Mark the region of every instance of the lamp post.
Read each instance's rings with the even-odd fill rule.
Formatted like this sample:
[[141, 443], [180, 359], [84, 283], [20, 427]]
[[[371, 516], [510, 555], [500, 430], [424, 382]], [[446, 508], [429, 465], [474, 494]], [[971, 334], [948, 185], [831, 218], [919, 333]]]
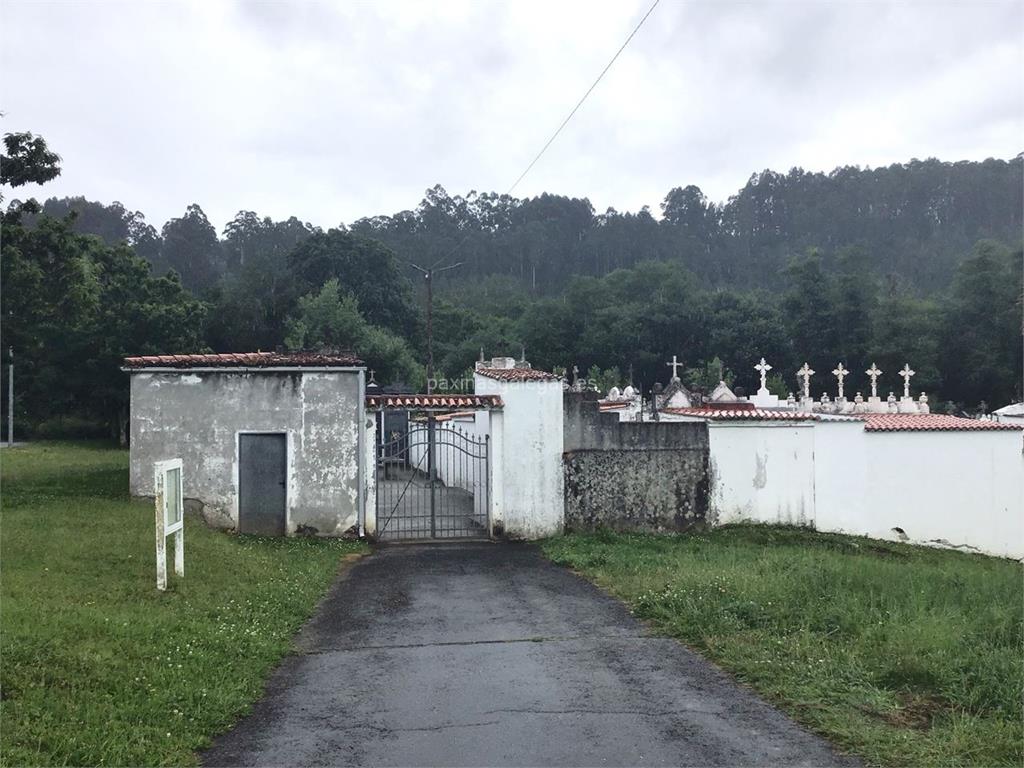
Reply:
[[13, 363], [14, 357], [13, 347], [9, 347], [8, 389], [8, 446], [13, 448], [14, 438], [14, 430], [13, 426], [14, 410], [14, 381], [13, 377], [14, 365]]
[[432, 394], [434, 383], [432, 333], [432, 285], [434, 274], [453, 269], [462, 265], [461, 262], [442, 267], [438, 267], [440, 260], [428, 268], [424, 268], [412, 262], [406, 262], [411, 266], [422, 273], [426, 282], [427, 294], [427, 394]]

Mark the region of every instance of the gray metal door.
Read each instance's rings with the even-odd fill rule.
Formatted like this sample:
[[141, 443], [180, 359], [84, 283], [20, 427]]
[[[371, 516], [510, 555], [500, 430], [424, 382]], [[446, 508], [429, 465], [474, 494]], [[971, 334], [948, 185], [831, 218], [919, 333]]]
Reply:
[[239, 440], [239, 533], [269, 536], [283, 536], [286, 530], [286, 442], [284, 434], [241, 434]]

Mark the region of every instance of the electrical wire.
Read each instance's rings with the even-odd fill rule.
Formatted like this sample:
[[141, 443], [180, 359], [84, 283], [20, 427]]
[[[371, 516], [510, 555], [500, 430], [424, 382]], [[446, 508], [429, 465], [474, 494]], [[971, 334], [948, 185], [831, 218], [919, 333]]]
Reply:
[[593, 83], [584, 94], [542, 148], [508, 190], [505, 194], [510, 194], [535, 165], [569, 122], [603, 78], [657, 6], [661, 0], [655, 0], [636, 26]]

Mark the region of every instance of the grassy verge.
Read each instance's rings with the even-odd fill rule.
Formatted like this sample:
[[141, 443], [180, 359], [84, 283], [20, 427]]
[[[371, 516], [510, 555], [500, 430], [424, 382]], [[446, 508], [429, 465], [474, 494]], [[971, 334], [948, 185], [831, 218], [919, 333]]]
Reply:
[[870, 763], [884, 765], [1022, 765], [1022, 691], [1024, 687], [1024, 590], [1021, 565], [1010, 561], [792, 529], [734, 525], [704, 535], [664, 537], [602, 533], [551, 539], [542, 544], [549, 558], [577, 570], [628, 603], [636, 614], [695, 648], [780, 705], [794, 717]]
[[363, 550], [358, 543], [304, 539], [260, 539], [222, 534], [189, 519], [186, 526], [186, 575], [183, 581], [172, 576], [168, 592], [156, 592], [152, 504], [127, 498], [127, 452], [87, 445], [48, 444], [1, 452], [3, 513], [0, 549], [0, 653], [0, 720], [0, 761], [12, 765], [174, 765], [195, 763], [194, 750], [206, 744], [209, 736], [228, 727], [260, 693], [267, 674], [290, 648], [290, 639], [326, 590], [344, 555]]

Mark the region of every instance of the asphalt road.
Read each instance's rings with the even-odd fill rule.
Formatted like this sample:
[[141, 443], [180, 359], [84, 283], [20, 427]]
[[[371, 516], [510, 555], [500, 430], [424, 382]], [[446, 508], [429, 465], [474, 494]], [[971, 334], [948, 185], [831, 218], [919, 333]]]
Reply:
[[272, 677], [266, 695], [248, 716], [199, 757], [205, 765], [539, 766], [694, 765], [849, 765], [853, 763], [676, 641], [655, 637], [620, 604], [567, 570], [547, 562], [532, 545], [483, 543], [453, 545], [391, 546], [359, 561], [336, 586], [299, 637], [300, 653], [287, 659]]

